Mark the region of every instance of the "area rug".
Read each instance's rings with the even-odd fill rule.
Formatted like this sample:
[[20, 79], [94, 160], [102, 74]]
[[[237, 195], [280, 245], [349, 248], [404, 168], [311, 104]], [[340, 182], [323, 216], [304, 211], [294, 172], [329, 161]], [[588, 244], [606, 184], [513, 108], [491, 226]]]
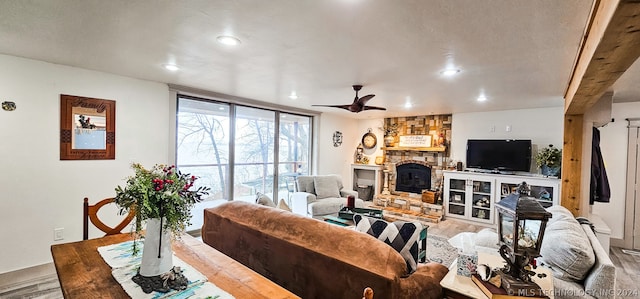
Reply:
[[427, 240], [427, 252], [426, 250], [427, 262], [434, 262], [441, 263], [448, 268], [457, 257], [457, 249], [449, 243], [447, 238], [435, 235], [428, 235]]

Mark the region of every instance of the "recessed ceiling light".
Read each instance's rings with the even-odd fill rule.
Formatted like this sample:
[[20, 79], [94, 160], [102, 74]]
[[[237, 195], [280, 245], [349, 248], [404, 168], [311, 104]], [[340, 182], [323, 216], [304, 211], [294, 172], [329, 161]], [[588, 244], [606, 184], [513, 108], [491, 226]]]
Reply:
[[407, 109], [412, 107], [412, 103], [411, 102], [407, 102], [404, 104], [404, 108], [408, 108]]
[[163, 66], [166, 70], [173, 71], [178, 71], [179, 69], [180, 68], [176, 65], [172, 64], [164, 64]]
[[293, 100], [298, 99], [298, 97], [295, 91], [292, 91], [290, 95], [288, 97]]
[[225, 45], [236, 46], [234, 45], [238, 45], [242, 42], [239, 39], [233, 36], [218, 36], [217, 39], [218, 42]]
[[484, 95], [480, 95], [479, 97], [478, 95], [477, 101], [482, 102], [486, 101], [487, 99], [488, 98]]
[[448, 77], [453, 76], [459, 73], [460, 71], [460, 69], [446, 69], [442, 71], [441, 70], [441, 74]]

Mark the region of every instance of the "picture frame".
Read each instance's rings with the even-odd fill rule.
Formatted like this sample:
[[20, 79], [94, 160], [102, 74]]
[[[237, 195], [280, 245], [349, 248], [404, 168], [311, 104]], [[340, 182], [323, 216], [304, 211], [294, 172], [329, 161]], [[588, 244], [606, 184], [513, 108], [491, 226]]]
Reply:
[[504, 195], [508, 195], [509, 193], [509, 187], [507, 185], [503, 185], [502, 187], [501, 194]]
[[60, 97], [60, 160], [96, 160], [115, 159], [115, 101], [111, 100], [61, 94]]

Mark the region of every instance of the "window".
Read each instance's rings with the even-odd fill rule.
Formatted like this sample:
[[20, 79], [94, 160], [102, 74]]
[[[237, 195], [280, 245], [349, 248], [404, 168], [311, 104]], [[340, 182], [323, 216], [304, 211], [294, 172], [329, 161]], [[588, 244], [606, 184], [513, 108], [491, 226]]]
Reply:
[[210, 187], [212, 191], [205, 201], [232, 200], [255, 201], [257, 191], [266, 194], [276, 202], [281, 199], [288, 200], [293, 191], [297, 176], [310, 173], [312, 117], [285, 112], [208, 100], [179, 95], [178, 102], [176, 153], [176, 164], [181, 171], [191, 173], [199, 177], [198, 184]]

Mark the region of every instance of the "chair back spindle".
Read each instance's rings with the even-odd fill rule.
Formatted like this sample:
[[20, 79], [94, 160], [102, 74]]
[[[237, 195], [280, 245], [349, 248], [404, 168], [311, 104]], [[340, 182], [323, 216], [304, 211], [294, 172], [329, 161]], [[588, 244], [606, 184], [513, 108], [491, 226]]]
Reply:
[[108, 204], [116, 202], [114, 198], [107, 198], [100, 201], [93, 205], [89, 205], [88, 198], [85, 197], [83, 207], [83, 240], [87, 240], [89, 231], [88, 225], [90, 221], [94, 226], [102, 231], [107, 235], [119, 234], [127, 225], [129, 225], [135, 216], [135, 212], [132, 208], [124, 219], [120, 223], [114, 227], [107, 225], [102, 221], [98, 217], [98, 213], [99, 209]]

